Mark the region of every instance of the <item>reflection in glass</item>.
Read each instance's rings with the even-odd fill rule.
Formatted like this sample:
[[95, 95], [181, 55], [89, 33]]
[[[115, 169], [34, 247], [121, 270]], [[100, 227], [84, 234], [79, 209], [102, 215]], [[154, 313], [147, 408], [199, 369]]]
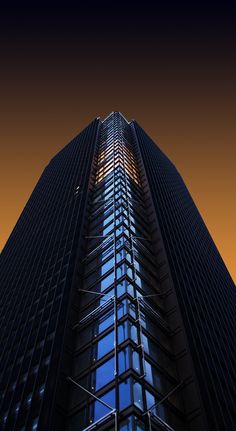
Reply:
[[[91, 423], [95, 422], [100, 419], [111, 411], [110, 409], [98, 401], [94, 401], [90, 406], [89, 411], [89, 422]], [[108, 404], [110, 406], [114, 408], [115, 406], [115, 390], [113, 389], [114, 390], [110, 391], [101, 397], [99, 398]]]
[[96, 369], [93, 374], [92, 381], [92, 389], [97, 391], [98, 390], [105, 385], [114, 379], [114, 357], [109, 360]]

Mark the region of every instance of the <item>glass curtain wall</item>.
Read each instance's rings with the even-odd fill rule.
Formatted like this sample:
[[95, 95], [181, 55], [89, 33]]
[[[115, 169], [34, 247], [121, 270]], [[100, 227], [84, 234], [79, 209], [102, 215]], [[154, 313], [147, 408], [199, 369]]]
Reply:
[[89, 228], [86, 234], [86, 254], [83, 262], [84, 268], [83, 282], [80, 288], [80, 308], [77, 321], [72, 330], [76, 332], [77, 342], [73, 373], [69, 379], [71, 387], [70, 407], [72, 412], [68, 424], [68, 430], [82, 431], [95, 429], [129, 431], [140, 430], [183, 430], [183, 411], [181, 399], [181, 384], [176, 373], [174, 358], [170, 347], [171, 333], [165, 318], [157, 271], [157, 267], [152, 251], [152, 241], [148, 219], [137, 154], [137, 150], [133, 141], [129, 124], [120, 113], [112, 113], [103, 123], [97, 152], [96, 169], [90, 207]]

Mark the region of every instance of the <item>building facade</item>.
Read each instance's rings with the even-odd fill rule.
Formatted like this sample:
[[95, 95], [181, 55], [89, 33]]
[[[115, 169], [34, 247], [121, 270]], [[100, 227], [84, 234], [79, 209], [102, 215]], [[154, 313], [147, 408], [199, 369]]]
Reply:
[[53, 158], [43, 173], [1, 255], [1, 361], [0, 406], [2, 430], [78, 431], [101, 430], [129, 431], [180, 430], [236, 430], [235, 305], [235, 286], [177, 170], [135, 121], [129, 122], [119, 112], [113, 112], [104, 120], [96, 119], [81, 133]]

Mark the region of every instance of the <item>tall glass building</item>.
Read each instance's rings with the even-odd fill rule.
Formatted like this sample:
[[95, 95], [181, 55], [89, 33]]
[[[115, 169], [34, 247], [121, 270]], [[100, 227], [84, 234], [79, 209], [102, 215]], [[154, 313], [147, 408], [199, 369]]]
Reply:
[[17, 223], [1, 255], [1, 298], [0, 429], [4, 431], [91, 431], [155, 431], [159, 430], [174, 431], [236, 431], [236, 391], [235, 286], [181, 177], [174, 166], [135, 121], [128, 122], [121, 113], [113, 112], [104, 120], [96, 119], [51, 160], [43, 173]]

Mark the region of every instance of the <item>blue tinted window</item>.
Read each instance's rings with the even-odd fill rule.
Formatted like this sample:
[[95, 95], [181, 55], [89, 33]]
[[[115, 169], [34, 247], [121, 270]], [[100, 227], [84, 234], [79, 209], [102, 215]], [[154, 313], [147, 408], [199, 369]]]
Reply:
[[140, 374], [140, 357], [138, 353], [138, 352], [132, 349], [132, 367], [136, 372]]
[[126, 249], [122, 248], [124, 249], [122, 249], [118, 252], [116, 254], [117, 263], [118, 263], [122, 260], [125, 259], [130, 262], [131, 262], [131, 256]]
[[147, 409], [150, 409], [155, 403], [155, 398], [150, 392], [146, 390], [146, 399]]
[[[102, 295], [99, 301], [99, 305], [105, 304], [103, 303], [105, 302], [110, 298], [114, 297], [114, 289], [109, 290], [103, 297]], [[111, 302], [112, 304], [112, 300], [110, 300]]]
[[138, 343], [138, 335], [136, 326], [131, 323], [131, 322], [127, 320], [118, 326], [118, 342], [119, 344], [126, 340], [127, 338], [131, 338], [135, 343]]
[[[94, 401], [96, 402], [92, 403], [89, 410], [90, 412], [89, 417], [90, 415], [89, 422], [91, 423], [96, 421], [100, 419], [109, 413], [111, 410], [107, 407], [102, 404], [98, 401]], [[103, 396], [100, 398], [105, 402], [110, 406], [114, 408], [115, 406], [115, 391], [113, 388], [113, 390], [107, 393]]]
[[139, 408], [142, 410], [143, 410], [143, 400], [142, 391], [142, 387], [138, 382], [134, 382], [133, 387], [134, 404]]
[[102, 292], [107, 289], [110, 285], [114, 283], [114, 274], [113, 272], [111, 273], [100, 282], [100, 291]]
[[132, 431], [132, 417], [129, 417], [120, 424], [120, 431]]
[[100, 262], [104, 261], [107, 257], [114, 253], [113, 246], [113, 245], [109, 247], [109, 248], [102, 252], [101, 253], [99, 256], [100, 260]]
[[112, 331], [100, 340], [97, 343], [94, 347], [94, 357], [95, 359], [99, 359], [106, 355], [109, 352], [114, 348], [114, 332]]
[[115, 218], [114, 217], [113, 211], [109, 216], [104, 219], [102, 223], [103, 225], [104, 226], [105, 226], [111, 221]]
[[[156, 408], [152, 409], [152, 413], [156, 415], [162, 419], [165, 420], [167, 419], [167, 414], [166, 407], [162, 403], [155, 407]], [[155, 405], [159, 400], [153, 396], [150, 392], [146, 390], [146, 397], [147, 409], [149, 409]]]
[[101, 318], [99, 320], [97, 326], [97, 331], [95, 331], [99, 334], [101, 333], [110, 326], [114, 323], [114, 313], [113, 308], [111, 311]]
[[142, 337], [143, 346], [146, 353], [150, 355], [151, 357], [155, 357], [156, 360], [158, 360], [159, 352], [159, 350], [156, 344], [154, 343], [147, 337], [143, 334]]
[[134, 430], [137, 431], [145, 431], [145, 426], [141, 421], [136, 418], [135, 417], [134, 426]]
[[111, 259], [103, 265], [102, 264], [101, 271], [101, 275], [103, 275], [108, 271], [114, 267], [114, 258]]
[[118, 362], [119, 374], [121, 374], [126, 371], [126, 370], [130, 368], [129, 353], [128, 348], [125, 349], [119, 352], [118, 357]]
[[145, 361], [145, 368], [146, 374], [145, 379], [158, 390], [160, 391], [162, 390], [161, 385], [161, 376], [160, 374], [149, 362]]
[[127, 348], [119, 352], [118, 358], [118, 362], [119, 374], [123, 373], [124, 372], [130, 368], [133, 368], [136, 372], [140, 374], [140, 358], [138, 352], [133, 349], [134, 348], [128, 347]]
[[118, 297], [122, 295], [127, 292], [128, 293], [132, 296], [134, 296], [134, 291], [133, 287], [128, 280], [124, 279], [117, 285], [117, 293]]
[[126, 314], [130, 314], [134, 319], [136, 318], [135, 305], [131, 303], [132, 302], [128, 299], [124, 299], [120, 304], [119, 302], [118, 313], [118, 319], [120, 319]]
[[121, 303], [118, 304], [118, 319], [121, 319], [127, 312], [127, 302], [125, 298]]
[[96, 391], [114, 379], [114, 357], [109, 360], [96, 369], [93, 374], [93, 384], [92, 382], [93, 387]]
[[131, 382], [129, 378], [119, 385], [119, 396], [120, 410], [122, 410], [129, 406], [132, 403], [131, 398]]
[[123, 263], [123, 264], [118, 267], [117, 266], [116, 275], [117, 279], [118, 279], [124, 275], [128, 275], [131, 279], [133, 276], [133, 274], [131, 268], [127, 265]]
[[124, 246], [125, 240], [123, 236], [122, 236], [117, 240], [116, 241], [116, 250], [119, 249], [123, 244]]

